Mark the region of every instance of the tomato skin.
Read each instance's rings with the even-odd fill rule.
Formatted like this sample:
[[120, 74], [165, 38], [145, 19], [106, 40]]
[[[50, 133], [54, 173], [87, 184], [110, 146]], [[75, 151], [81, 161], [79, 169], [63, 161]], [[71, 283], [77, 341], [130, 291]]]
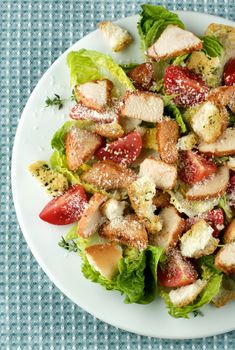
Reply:
[[217, 167], [213, 161], [205, 158], [201, 155], [200, 154], [190, 150], [186, 151], [182, 151], [180, 152], [179, 161], [179, 176], [181, 180], [188, 184], [193, 184], [201, 181], [209, 176], [213, 174], [217, 171]]
[[166, 90], [169, 95], [173, 95], [176, 94], [177, 96], [173, 99], [176, 105], [180, 107], [189, 107], [204, 101], [209, 90], [209, 89], [205, 82], [195, 73], [191, 71], [186, 67], [176, 66], [170, 65], [166, 70], [164, 78], [164, 83]]
[[128, 165], [135, 161], [139, 155], [141, 151], [142, 147], [142, 140], [141, 136], [138, 132], [134, 131], [110, 143], [108, 143], [103, 147], [97, 150], [95, 154], [98, 159], [102, 161], [105, 160], [111, 160], [117, 163], [124, 165]]
[[224, 77], [224, 83], [226, 86], [230, 86], [235, 85], [235, 58], [231, 58], [226, 64], [224, 68], [223, 79]]
[[76, 184], [68, 189], [66, 192], [53, 199], [44, 207], [39, 216], [42, 220], [54, 225], [65, 225], [70, 224], [79, 220], [84, 210], [87, 203], [88, 203], [86, 195], [84, 189], [80, 184]]
[[137, 66], [130, 71], [127, 75], [132, 79], [133, 83], [137, 89], [144, 90], [149, 90], [152, 84], [153, 80], [154, 71], [153, 68], [152, 63], [148, 62], [147, 63], [143, 63]]
[[183, 257], [178, 249], [172, 247], [166, 254], [166, 260], [161, 268], [161, 266], [158, 267], [158, 280], [161, 285], [167, 287], [180, 287], [191, 284], [196, 281], [198, 274], [191, 262], [187, 258]]

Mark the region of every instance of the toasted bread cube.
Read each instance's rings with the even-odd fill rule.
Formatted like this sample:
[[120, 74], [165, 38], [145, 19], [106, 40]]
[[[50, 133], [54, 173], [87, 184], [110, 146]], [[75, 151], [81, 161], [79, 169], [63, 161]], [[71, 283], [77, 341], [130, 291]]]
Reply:
[[180, 247], [182, 255], [186, 257], [193, 258], [200, 258], [201, 256], [210, 255], [216, 250], [219, 240], [213, 237], [213, 229], [205, 220], [201, 219], [194, 224], [189, 231], [186, 232], [180, 239], [181, 244]]
[[111, 93], [113, 85], [114, 84], [110, 81], [106, 79], [102, 80], [98, 80], [90, 82], [85, 83], [77, 86], [76, 91], [79, 95], [81, 103], [87, 107], [90, 108], [94, 109], [98, 111], [104, 111], [105, 108], [110, 101], [111, 99]]
[[233, 219], [227, 227], [226, 227], [224, 235], [224, 242], [226, 243], [230, 243], [234, 241], [235, 241], [235, 219]]
[[37, 180], [42, 184], [40, 185], [44, 186], [48, 193], [52, 195], [53, 196], [57, 196], [61, 194], [67, 190], [69, 186], [68, 180], [67, 179], [64, 175], [60, 174], [52, 169], [50, 167], [48, 163], [43, 161], [37, 161], [29, 166], [29, 170], [33, 176], [37, 178]]
[[157, 208], [164, 208], [170, 205], [170, 196], [167, 192], [163, 192], [163, 191], [158, 189], [156, 192], [155, 196], [153, 198], [153, 205]]
[[163, 110], [164, 106], [163, 101], [159, 96], [154, 93], [148, 92], [138, 91], [133, 92], [126, 92], [123, 102], [121, 106], [121, 114], [129, 118], [138, 119], [145, 121], [152, 122], [154, 123], [162, 120], [163, 114]]
[[96, 150], [100, 147], [102, 143], [102, 139], [100, 136], [86, 130], [78, 129], [80, 128], [73, 126], [67, 133], [65, 139], [66, 158], [68, 166], [70, 170], [75, 171], [85, 162], [91, 158]]
[[221, 84], [223, 69], [223, 57], [210, 57], [206, 55], [203, 51], [194, 51], [190, 56], [187, 62], [187, 66], [189, 69], [202, 76], [205, 81], [209, 87], [216, 87], [220, 85]]
[[170, 300], [174, 306], [178, 307], [182, 307], [187, 305], [193, 302], [206, 286], [208, 281], [204, 281], [200, 279], [197, 280], [197, 281], [189, 285], [178, 288], [170, 291], [169, 296]]
[[216, 255], [215, 262], [215, 266], [222, 271], [227, 274], [235, 273], [235, 242], [233, 242], [226, 244], [221, 248], [220, 249]]
[[175, 120], [169, 119], [165, 119], [158, 123], [157, 128], [157, 137], [158, 151], [162, 160], [167, 163], [170, 164], [174, 163], [177, 161], [178, 157], [177, 142], [179, 137], [179, 128], [178, 124]]
[[124, 29], [115, 23], [114, 23], [110, 21], [104, 21], [99, 23], [99, 28], [104, 36], [104, 37], [108, 42], [110, 44], [111, 48], [114, 52], [118, 52], [122, 50], [130, 44], [133, 40], [132, 36], [129, 33], [126, 29]]
[[97, 186], [106, 190], [126, 188], [134, 181], [136, 180], [136, 175], [133, 170], [120, 165], [114, 162], [106, 160], [108, 161], [103, 161], [94, 163], [92, 167], [86, 172], [81, 175], [82, 180], [91, 184]]
[[229, 157], [229, 160], [227, 162], [227, 166], [230, 170], [235, 171], [235, 157]]
[[155, 185], [152, 179], [147, 177], [148, 176], [144, 176], [139, 178], [135, 181], [128, 187], [128, 193], [131, 205], [138, 217], [144, 222], [147, 229], [150, 233], [155, 233], [159, 231], [162, 227], [161, 221], [158, 216], [154, 214], [155, 207], [153, 205], [152, 201], [155, 194]]
[[146, 158], [140, 165], [140, 170], [139, 175], [142, 176], [146, 176], [150, 178], [154, 181], [156, 187], [160, 189], [166, 190], [173, 189], [176, 183], [177, 175], [177, 170], [176, 166], [168, 164], [160, 160], [155, 159], [151, 158]]
[[148, 237], [147, 232], [143, 224], [136, 215], [131, 214], [124, 217], [118, 217], [106, 224], [104, 224], [101, 230], [100, 235], [109, 239], [110, 241], [119, 242], [128, 246], [134, 247], [140, 250], [147, 248], [148, 242]]
[[119, 201], [113, 198], [112, 198], [105, 202], [101, 209], [103, 214], [104, 215], [111, 221], [119, 217], [122, 217], [127, 204], [127, 202], [123, 201]]
[[226, 127], [227, 123], [227, 115], [224, 114], [223, 111], [218, 108], [215, 104], [210, 101], [207, 101], [189, 111], [188, 113], [191, 113], [190, 123], [193, 130], [199, 137], [203, 141], [207, 143], [212, 143], [216, 141], [223, 132]]
[[118, 265], [122, 257], [122, 250], [120, 246], [110, 243], [108, 244], [103, 244], [88, 246], [90, 247], [85, 248], [85, 254], [90, 265], [104, 277], [111, 280], [118, 272]]
[[96, 230], [102, 223], [101, 218], [102, 220], [102, 217], [100, 209], [101, 205], [107, 200], [107, 196], [101, 193], [95, 193], [90, 199], [88, 205], [85, 209], [82, 215], [78, 225], [78, 234], [83, 237], [86, 238], [93, 234]]
[[193, 51], [202, 49], [202, 41], [192, 33], [179, 27], [175, 25], [169, 24], [166, 28], [162, 33], [155, 43], [147, 50], [147, 55], [156, 61], [165, 60], [172, 57], [176, 57]]
[[201, 142], [198, 147], [200, 152], [205, 153], [212, 154], [215, 156], [221, 157], [235, 154], [235, 128], [227, 128], [219, 138], [213, 143], [209, 144], [205, 142]]
[[235, 113], [235, 86], [221, 86], [212, 90], [211, 91], [208, 97], [208, 99], [219, 106], [225, 107], [229, 107], [232, 112]]
[[161, 220], [163, 224], [163, 226], [160, 232], [156, 233], [153, 238], [151, 244], [153, 244], [157, 246], [161, 246], [163, 249], [167, 250], [171, 247], [175, 246], [177, 243], [179, 238], [183, 232], [185, 225], [184, 219], [180, 217], [176, 209], [172, 206], [168, 206], [168, 207], [162, 209], [159, 215]]
[[212, 175], [203, 181], [197, 183], [191, 186], [187, 191], [185, 195], [186, 199], [191, 200], [198, 200], [214, 198], [218, 197], [224, 194], [227, 188], [229, 181], [229, 171], [227, 167], [225, 166], [221, 166], [216, 173]]
[[191, 132], [187, 135], [183, 136], [180, 138], [178, 140], [177, 146], [178, 150], [182, 151], [187, 150], [191, 150], [197, 146], [199, 140], [196, 134], [192, 132]]

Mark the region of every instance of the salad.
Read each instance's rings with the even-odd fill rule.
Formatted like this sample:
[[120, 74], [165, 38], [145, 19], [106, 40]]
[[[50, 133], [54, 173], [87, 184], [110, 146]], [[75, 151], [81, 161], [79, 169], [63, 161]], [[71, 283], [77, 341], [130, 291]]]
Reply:
[[[59, 246], [80, 255], [82, 262], [82, 271], [85, 277], [109, 290], [116, 290], [123, 294], [125, 303], [147, 304], [158, 298], [163, 298], [170, 315], [177, 318], [200, 314], [203, 306], [210, 303], [219, 308], [235, 298], [235, 206], [235, 28], [220, 24], [213, 23], [207, 28], [204, 36], [198, 37], [186, 29], [184, 24], [177, 15], [160, 6], [143, 5], [137, 26], [143, 54], [143, 62], [139, 63], [130, 60], [128, 64], [118, 64], [108, 55], [95, 51], [83, 49], [69, 52], [67, 57], [74, 104], [66, 121], [54, 135], [51, 141], [52, 153], [49, 161], [38, 161], [30, 165], [29, 170], [41, 183], [52, 197], [39, 215], [41, 219], [53, 225], [71, 225], [67, 234], [59, 241]], [[123, 49], [134, 40], [127, 31], [110, 22], [103, 22], [100, 29], [105, 31], [105, 41], [111, 39], [114, 52]], [[47, 98], [47, 106], [54, 105], [60, 109], [64, 102], [56, 93], [54, 99]]]

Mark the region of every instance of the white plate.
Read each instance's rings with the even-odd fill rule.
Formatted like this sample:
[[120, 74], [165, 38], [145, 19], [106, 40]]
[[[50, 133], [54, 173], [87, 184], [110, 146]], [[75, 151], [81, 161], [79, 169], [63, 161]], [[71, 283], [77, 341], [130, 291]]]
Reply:
[[[70, 97], [71, 91], [69, 84], [69, 74], [66, 64], [66, 56], [68, 51], [82, 48], [93, 49], [106, 53], [110, 53], [99, 31], [96, 30], [75, 44], [58, 59], [48, 70], [41, 79], [31, 95], [23, 112], [18, 128], [13, 149], [12, 170], [12, 185], [14, 201], [18, 219], [25, 238], [33, 254], [40, 265], [56, 286], [75, 303], [96, 317], [114, 326], [143, 335], [166, 338], [194, 338], [214, 335], [235, 329], [235, 302], [219, 309], [210, 306], [203, 309], [204, 317], [198, 317], [187, 320], [183, 319], [175, 319], [169, 316], [163, 302], [158, 300], [146, 306], [134, 304], [128, 305], [123, 303], [123, 298], [119, 293], [107, 291], [100, 286], [85, 279], [80, 271], [80, 257], [74, 253], [67, 254], [57, 244], [61, 236], [67, 232], [68, 227], [58, 227], [45, 223], [39, 219], [38, 214], [50, 198], [27, 170], [29, 164], [39, 159], [48, 160], [51, 153], [50, 141], [54, 133], [67, 118], [71, 102], [66, 103], [61, 111], [44, 107], [46, 97], [56, 93], [64, 97]], [[209, 23], [216, 22], [233, 25], [233, 23], [221, 18], [193, 12], [178, 12], [180, 17], [189, 29], [198, 34], [202, 34]], [[122, 53], [111, 55], [122, 62], [141, 60], [138, 36], [136, 28], [137, 16], [128, 17], [118, 22], [128, 29], [135, 38], [135, 43]]]

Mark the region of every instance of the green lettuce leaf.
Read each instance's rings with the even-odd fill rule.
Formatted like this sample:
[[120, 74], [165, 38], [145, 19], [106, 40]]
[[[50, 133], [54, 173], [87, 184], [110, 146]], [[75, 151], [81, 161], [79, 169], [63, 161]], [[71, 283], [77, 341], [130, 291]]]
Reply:
[[78, 51], [72, 51], [68, 54], [67, 58], [67, 62], [70, 72], [71, 84], [74, 85], [81, 84], [86, 82], [105, 78], [111, 80], [116, 88], [117, 95], [123, 95], [126, 90], [135, 90], [135, 89], [131, 81], [127, 76], [122, 68], [109, 56], [102, 53], [95, 51], [82, 49]]
[[131, 63], [133, 62], [126, 64], [119, 64], [119, 66], [123, 69], [125, 73], [128, 73], [133, 69], [139, 65], [139, 63]]
[[186, 306], [182, 307], [177, 307], [172, 304], [169, 297], [169, 293], [163, 290], [160, 292], [160, 296], [162, 296], [165, 301], [168, 311], [170, 315], [176, 318], [189, 318], [190, 313], [198, 312], [199, 309], [203, 306], [211, 302], [215, 295], [217, 295], [219, 291], [223, 276], [218, 274], [214, 274], [209, 280], [205, 288], [200, 294], [194, 302]]
[[164, 95], [163, 98], [165, 110], [165, 114], [169, 115], [170, 116], [176, 120], [180, 128], [182, 133], [184, 133], [187, 131], [187, 127], [184, 121], [181, 113], [179, 109], [172, 101], [173, 96]]
[[220, 199], [218, 205], [224, 212], [225, 214], [227, 224], [229, 222], [230, 222], [233, 216], [233, 214], [228, 202], [228, 199], [226, 194], [224, 194]]
[[81, 183], [79, 176], [79, 174], [71, 171], [71, 170], [68, 169], [65, 155], [56, 150], [57, 151], [54, 151], [50, 159], [50, 162], [51, 168], [59, 173], [65, 175], [71, 185], [78, 184], [76, 183]]
[[74, 126], [78, 127], [82, 129], [89, 129], [94, 124], [92, 121], [88, 120], [79, 120], [75, 121], [68, 121], [63, 124], [56, 132], [53, 137], [51, 141], [51, 145], [53, 149], [58, 151], [63, 154], [65, 154], [65, 138], [66, 134], [70, 129], [70, 128]]
[[224, 52], [224, 48], [222, 44], [217, 37], [213, 36], [202, 36], [201, 39], [203, 43], [203, 47], [202, 51], [206, 53], [207, 55], [211, 57], [215, 57], [222, 56]]
[[172, 60], [172, 65], [181, 65], [183, 63], [189, 58], [190, 54], [184, 54], [182, 55], [181, 55], [177, 57]]
[[176, 25], [182, 28], [186, 28], [183, 23], [179, 18], [178, 15], [171, 12], [161, 6], [158, 6], [146, 4], [141, 6], [142, 10], [140, 14], [140, 20], [138, 23], [137, 28], [140, 36], [142, 49], [145, 50], [153, 44], [160, 36], [166, 27], [170, 24]]
[[157, 280], [156, 273], [158, 263], [163, 253], [163, 249], [159, 247], [154, 247], [150, 246], [145, 250], [140, 252], [134, 248], [124, 248], [123, 253], [123, 257], [119, 263], [119, 272], [111, 281], [105, 278], [90, 265], [84, 253], [84, 248], [93, 244], [104, 243], [97, 240], [97, 237], [92, 240], [92, 237], [85, 241], [82, 237], [78, 237], [77, 242], [82, 260], [82, 271], [85, 277], [92, 281], [100, 284], [109, 290], [116, 290], [125, 295], [125, 303], [139, 303], [144, 304], [149, 303], [154, 300], [156, 293]]

